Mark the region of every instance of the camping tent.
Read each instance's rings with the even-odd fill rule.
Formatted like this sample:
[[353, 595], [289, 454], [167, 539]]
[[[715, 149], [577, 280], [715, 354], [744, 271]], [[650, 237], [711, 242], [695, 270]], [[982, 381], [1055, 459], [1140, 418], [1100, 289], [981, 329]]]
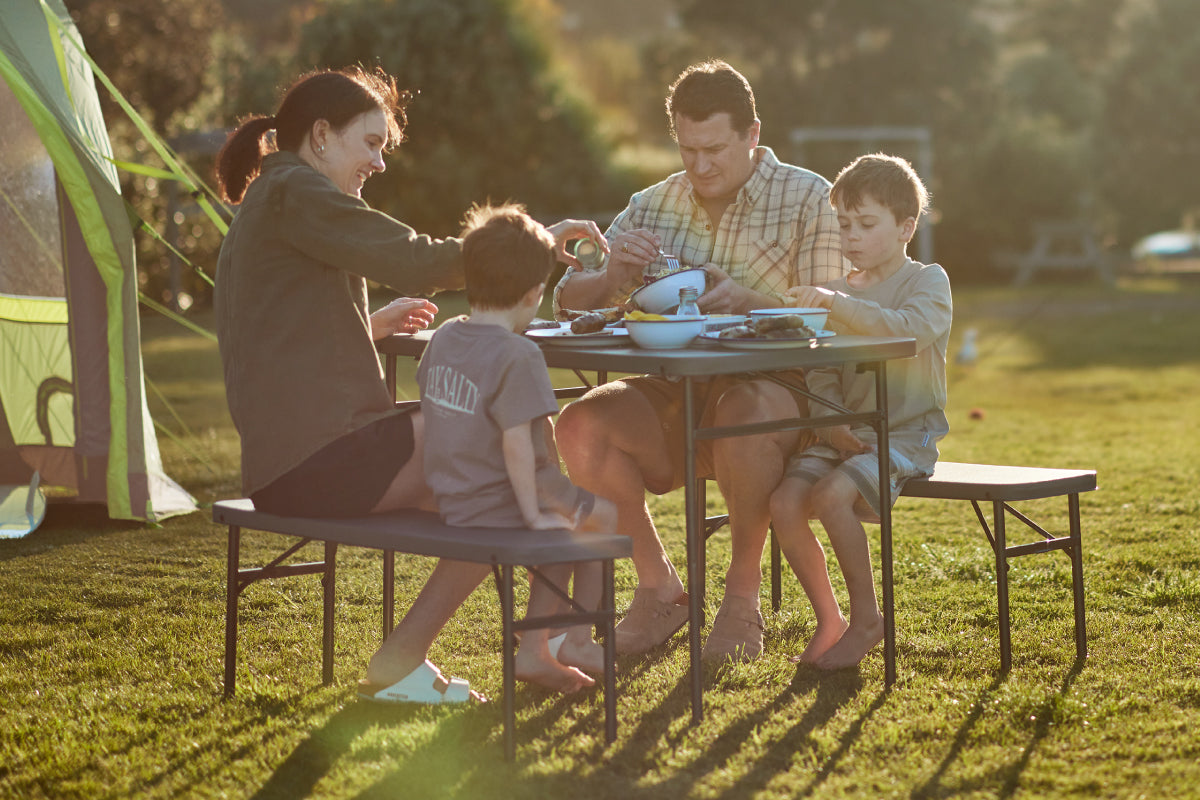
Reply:
[[0, 487], [40, 480], [43, 485], [66, 487], [82, 502], [104, 502], [113, 518], [156, 520], [195, 509], [194, 498], [163, 474], [153, 425], [147, 407], [140, 348], [133, 233], [120, 188], [90, 66], [82, 54], [78, 33], [60, 0], [3, 0], [0, 22], [0, 258]]

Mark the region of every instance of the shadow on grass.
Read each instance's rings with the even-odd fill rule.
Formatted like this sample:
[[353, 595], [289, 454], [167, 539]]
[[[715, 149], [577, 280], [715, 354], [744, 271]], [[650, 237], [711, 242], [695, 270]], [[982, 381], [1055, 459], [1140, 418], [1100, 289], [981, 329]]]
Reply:
[[[500, 703], [441, 709], [428, 706], [398, 704], [393, 706], [352, 701], [296, 746], [252, 797], [256, 800], [304, 798], [315, 793], [319, 785], [336, 771], [354, 770], [355, 762], [389, 760], [397, 750], [410, 750], [408, 746], [393, 744], [385, 735], [383, 743], [372, 742], [371, 732], [376, 729], [386, 732], [402, 731], [411, 725], [421, 727], [433, 721], [432, 736], [425, 737], [409, 752], [404, 753], [403, 764], [380, 783], [361, 793], [362, 797], [433, 797], [480, 771], [488, 772], [487, 765], [503, 758], [500, 741], [488, 742], [488, 733], [499, 728]], [[495, 755], [487, 755], [490, 747]]]
[[[501, 703], [497, 700], [482, 706], [435, 709], [425, 706], [386, 706], [352, 701], [296, 746], [253, 796], [257, 800], [307, 797], [321, 792], [322, 784], [356, 766], [393, 762], [374, 783], [356, 794], [358, 798], [445, 796], [502, 797], [516, 780], [527, 796], [562, 795], [581, 777], [554, 768], [555, 742], [581, 735], [593, 736], [594, 763], [608, 765], [595, 776], [613, 796], [655, 798], [688, 796], [707, 776], [720, 772], [736, 759], [756, 730], [795, 704], [796, 698], [811, 695], [813, 700], [801, 718], [721, 798], [749, 797], [769, 784], [780, 770], [787, 770], [792, 754], [811, 745], [811, 738], [863, 690], [858, 671], [826, 674], [802, 664], [786, 687], [769, 703], [739, 715], [703, 749], [703, 758], [658, 783], [645, 784], [646, 773], [659, 770], [661, 754], [672, 751], [696, 730], [690, 725], [676, 726], [671, 722], [691, 716], [691, 676], [684, 674], [666, 694], [640, 712], [635, 726], [618, 749], [605, 755], [602, 694], [594, 691], [595, 707], [570, 724], [568, 732], [534, 745], [529, 738], [558, 725], [571, 709], [578, 709], [579, 697], [557, 697], [517, 724], [517, 758], [513, 763], [503, 761]], [[885, 701], [889, 691], [883, 690], [849, 727], [837, 749], [798, 796], [813, 796], [861, 735], [865, 723]], [[659, 662], [655, 657], [627, 663], [622, 679], [629, 682]], [[722, 678], [721, 670], [707, 669], [704, 676], [705, 688], [712, 691]], [[518, 691], [518, 708], [537, 701], [538, 690]]]
[[[858, 672], [826, 674], [802, 665], [796, 672], [790, 684], [768, 704], [741, 715], [704, 748], [703, 760], [676, 771], [668, 779], [640, 788], [633, 784], [646, 772], [658, 767], [656, 760], [662, 752], [675, 750], [679, 740], [689, 735], [691, 727], [682, 728], [674, 737], [669, 736], [662, 715], [691, 716], [691, 675], [684, 675], [656, 708], [642, 715], [637, 727], [624, 746], [611, 756], [611, 762], [619, 764], [622, 773], [630, 776], [631, 784], [625, 787], [624, 796], [653, 798], [689, 796], [701, 779], [724, 769], [742, 750], [755, 731], [792, 705], [798, 696], [815, 694], [810, 708], [782, 739], [775, 743], [763, 759], [721, 797], [749, 797], [766, 785], [781, 769], [786, 770], [791, 754], [803, 746], [808, 737], [832, 718], [861, 691], [862, 683]], [[704, 689], [711, 690], [721, 677], [721, 669], [705, 668]], [[883, 701], [881, 697], [864, 716], [869, 715]], [[856, 737], [861, 724], [849, 736]]]
[[[1012, 798], [1020, 787], [1020, 780], [1039, 745], [1048, 735], [1053, 722], [1053, 700], [1047, 700], [1035, 713], [1037, 720], [1029, 742], [1023, 749], [1020, 757], [1008, 767], [1001, 767], [972, 781], [949, 785], [945, 779], [950, 768], [958, 761], [983, 713], [988, 701], [1008, 678], [1002, 673], [996, 677], [986, 689], [982, 690], [960, 727], [944, 758], [927, 781], [913, 790], [910, 796], [915, 799], [954, 796], [999, 787], [998, 798]], [[1072, 667], [1065, 676], [1057, 694], [1061, 698], [1065, 698], [1086, 662], [1077, 658]]]
[[[338, 771], [353, 770], [355, 762], [397, 762], [390, 772], [355, 796], [364, 798], [427, 797], [454, 795], [482, 797], [506, 797], [503, 782], [520, 778], [524, 790], [541, 783], [559, 795], [573, 776], [555, 773], [535, 776], [524, 774], [529, 764], [554, 751], [557, 742], [580, 735], [593, 737], [592, 751], [598, 764], [605, 750], [603, 693], [600, 687], [566, 697], [519, 683], [513, 700], [519, 710], [538, 704], [539, 708], [516, 722], [517, 758], [512, 763], [503, 760], [503, 697], [492, 697], [487, 704], [445, 708], [408, 704], [388, 705], [351, 701], [298, 744], [253, 797], [257, 800], [306, 797], [318, 793], [320, 785]], [[593, 707], [570, 722], [567, 731], [537, 745], [529, 739], [559, 726], [588, 699]], [[618, 680], [633, 681], [650, 665], [636, 662], [624, 666]], [[376, 743], [378, 732], [386, 742]], [[686, 681], [682, 690], [686, 701]]]
[[[778, 697], [772, 707], [781, 707], [796, 696], [815, 691], [812, 705], [802, 718], [768, 748], [766, 752], [747, 773], [719, 797], [731, 799], [756, 796], [780, 770], [786, 771], [791, 757], [795, 752], [811, 747], [811, 735], [836, 716], [841, 709], [862, 691], [862, 679], [857, 669], [826, 673], [808, 665], [800, 664], [788, 688]], [[809, 782], [795, 797], [808, 797], [814, 794], [861, 735], [864, 724], [884, 703], [891, 690], [884, 688], [853, 722], [842, 736], [839, 745]], [[739, 721], [738, 742], [744, 740], [757, 724], [771, 715], [771, 708], [756, 716], [749, 728]]]
[[79, 503], [52, 500], [48, 505], [45, 519], [36, 530], [22, 538], [0, 540], [0, 561], [6, 561], [43, 553], [56, 548], [84, 543], [101, 536], [147, 529], [147, 524], [136, 521], [110, 519], [107, 507], [101, 504]]

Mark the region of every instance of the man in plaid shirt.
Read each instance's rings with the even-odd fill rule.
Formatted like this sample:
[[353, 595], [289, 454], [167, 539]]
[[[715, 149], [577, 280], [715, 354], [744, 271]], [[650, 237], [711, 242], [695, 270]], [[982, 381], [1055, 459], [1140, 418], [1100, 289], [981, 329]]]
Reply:
[[[724, 62], [710, 61], [687, 68], [671, 87], [665, 106], [685, 169], [634, 195], [606, 232], [610, 253], [603, 267], [589, 271], [569, 268], [554, 292], [555, 309], [592, 309], [623, 303], [646, 275], [666, 268], [660, 252], [677, 255], [683, 265], [704, 266], [709, 286], [698, 301], [703, 313], [744, 314], [752, 309], [783, 306], [784, 291], [793, 286], [823, 284], [845, 274], [836, 215], [829, 204], [829, 182], [815, 173], [779, 162], [770, 149], [758, 146], [760, 128], [751, 87], [742, 75]], [[658, 536], [645, 501], [645, 491], [663, 494], [683, 484], [682, 386], [659, 377], [642, 376], [600, 386], [562, 410], [555, 436], [573, 482], [618, 504], [618, 529], [632, 536], [639, 583], [630, 610], [617, 627], [618, 653], [641, 653], [665, 641], [688, 621], [687, 598], [681, 581]], [[759, 603], [762, 553], [769, 527], [768, 499], [801, 435], [797, 431], [697, 442], [697, 475], [716, 478], [728, 506], [733, 547], [724, 599], [702, 653], [706, 660], [751, 660], [761, 653], [763, 624]], [[701, 415], [701, 425], [736, 425], [806, 415], [806, 399], [772, 381], [731, 376], [712, 379]]]

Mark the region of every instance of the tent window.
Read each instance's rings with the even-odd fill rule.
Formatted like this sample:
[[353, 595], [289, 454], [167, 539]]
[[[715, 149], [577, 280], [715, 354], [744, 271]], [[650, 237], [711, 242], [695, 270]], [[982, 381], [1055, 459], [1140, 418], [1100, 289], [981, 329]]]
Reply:
[[62, 248], [54, 169], [50, 158], [33, 126], [6, 82], [0, 79], [0, 142], [4, 142], [4, 152], [0, 162], [0, 294], [40, 297], [65, 297], [62, 259]]

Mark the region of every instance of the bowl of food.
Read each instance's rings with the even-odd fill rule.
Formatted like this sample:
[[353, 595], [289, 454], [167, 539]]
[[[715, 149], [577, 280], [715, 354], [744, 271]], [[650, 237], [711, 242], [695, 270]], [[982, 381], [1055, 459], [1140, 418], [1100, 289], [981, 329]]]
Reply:
[[706, 315], [693, 316], [668, 315], [634, 312], [626, 315], [624, 323], [629, 335], [638, 347], [646, 349], [680, 349], [686, 347], [704, 331]]
[[829, 309], [818, 308], [782, 307], [778, 308], [751, 310], [749, 314], [751, 319], [773, 316], [794, 315], [802, 317], [803, 324], [817, 332], [824, 329], [826, 319], [829, 313]]
[[706, 271], [701, 268], [688, 268], [666, 274], [658, 278], [634, 291], [629, 300], [638, 308], [648, 313], [664, 314], [675, 309], [679, 303], [680, 289], [687, 287], [695, 288], [698, 296], [703, 294], [706, 288]]

